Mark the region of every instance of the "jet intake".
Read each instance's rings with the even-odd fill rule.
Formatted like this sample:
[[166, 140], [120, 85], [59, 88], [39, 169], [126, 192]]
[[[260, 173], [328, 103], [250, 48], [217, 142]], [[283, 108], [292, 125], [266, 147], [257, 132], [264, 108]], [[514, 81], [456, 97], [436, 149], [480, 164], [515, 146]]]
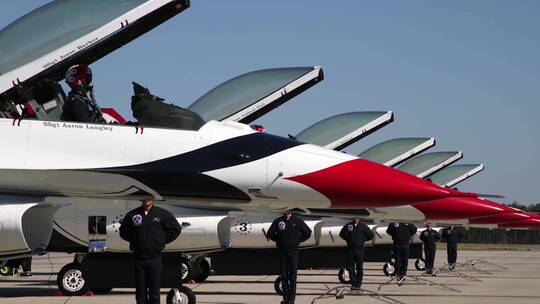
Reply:
[[[231, 233], [231, 248], [253, 249], [268, 248], [276, 248], [275, 243], [269, 239], [266, 235], [274, 219], [278, 218], [281, 214], [276, 214], [244, 213], [242, 212], [235, 215], [236, 219], [233, 223], [230, 229]], [[304, 218], [305, 223], [312, 231], [311, 237], [306, 241], [300, 244], [300, 247], [310, 247], [319, 245], [321, 238], [321, 229], [324, 223], [322, 219], [308, 219]]]
[[42, 202], [36, 202], [35, 198], [6, 197], [2, 196], [0, 199], [0, 238], [3, 244], [0, 257], [8, 259], [44, 252], [48, 245], [52, 232], [53, 218], [56, 212], [61, 206]]

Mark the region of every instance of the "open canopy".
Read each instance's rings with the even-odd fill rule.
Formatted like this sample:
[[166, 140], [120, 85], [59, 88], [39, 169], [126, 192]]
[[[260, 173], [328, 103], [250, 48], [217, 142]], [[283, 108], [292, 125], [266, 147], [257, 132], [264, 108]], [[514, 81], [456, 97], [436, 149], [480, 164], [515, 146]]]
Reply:
[[115, 50], [189, 7], [189, 0], [55, 0], [39, 8], [20, 18], [0, 31], [0, 94], [25, 81], [36, 81], [46, 78], [60, 80], [69, 66], [78, 63], [90, 64]]
[[428, 176], [432, 182], [442, 186], [452, 187], [457, 184], [480, 172], [484, 170], [484, 164], [463, 164], [461, 165], [455, 165], [447, 167], [443, 169]]
[[288, 67], [259, 70], [244, 74], [231, 79], [216, 87], [195, 101], [188, 109], [199, 114], [206, 121], [214, 120], [223, 121], [228, 120], [249, 123], [289, 100], [324, 79], [322, 67]]
[[427, 153], [419, 156], [405, 163], [399, 167], [399, 170], [418, 176], [418, 177], [423, 178], [455, 162], [463, 157], [463, 153], [460, 151], [458, 152], [439, 152]]
[[358, 155], [359, 157], [388, 166], [394, 166], [434, 146], [435, 142], [435, 138], [398, 138], [396, 139], [392, 139], [378, 144], [366, 150]]
[[307, 128], [295, 136], [297, 140], [325, 147], [331, 149], [340, 150], [393, 121], [393, 113], [390, 111], [382, 112], [354, 112], [341, 114], [333, 116], [318, 122]]

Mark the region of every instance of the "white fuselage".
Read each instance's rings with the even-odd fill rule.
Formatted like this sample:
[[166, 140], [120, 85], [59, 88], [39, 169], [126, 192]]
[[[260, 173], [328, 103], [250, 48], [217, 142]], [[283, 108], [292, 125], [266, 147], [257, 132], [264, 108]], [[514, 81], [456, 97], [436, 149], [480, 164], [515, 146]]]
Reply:
[[[128, 126], [25, 120], [19, 122], [0, 118], [0, 139], [12, 148], [0, 150], [0, 192], [21, 193], [39, 196], [58, 196], [127, 199], [137, 199], [141, 195], [171, 201], [200, 204], [201, 200], [210, 202], [215, 205], [225, 205], [238, 202], [236, 197], [198, 196], [189, 191], [185, 194], [160, 193], [160, 190], [128, 174], [118, 173], [120, 167], [133, 171], [133, 167], [157, 162], [186, 154], [197, 154], [192, 163], [203, 163], [214, 155], [205, 155], [205, 147], [239, 137], [255, 133], [248, 125], [232, 122], [209, 122], [197, 131], [134, 127]], [[233, 158], [232, 162], [225, 165], [212, 167], [202, 166], [201, 172], [196, 169], [191, 172], [236, 188], [238, 195], [244, 196], [243, 204], [268, 207], [275, 203], [276, 208], [287, 206], [326, 208], [330, 206], [329, 199], [311, 188], [284, 178], [316, 171], [355, 158], [349, 155], [307, 144], [299, 144], [255, 160], [233, 162], [235, 158], [244, 156], [235, 154], [227, 155], [227, 151], [207, 151], [219, 154], [216, 158]], [[167, 170], [175, 168], [159, 168]]]
[[[130, 252], [128, 242], [122, 239], [119, 234], [120, 223], [126, 213], [140, 206], [140, 201], [90, 199], [76, 199], [72, 205], [60, 209], [54, 217], [54, 230], [77, 246], [88, 248], [90, 241], [97, 239], [105, 240], [107, 245], [107, 251], [114, 252]], [[158, 206], [167, 210], [172, 213], [182, 227], [181, 236], [166, 246], [165, 251], [178, 251], [191, 252], [220, 250], [229, 246], [230, 242], [230, 228], [233, 218], [228, 216], [227, 212], [178, 207], [167, 204], [158, 204]], [[106, 235], [94, 235], [89, 233], [88, 222], [90, 216], [101, 216], [106, 217]], [[53, 242], [52, 247], [56, 246]]]

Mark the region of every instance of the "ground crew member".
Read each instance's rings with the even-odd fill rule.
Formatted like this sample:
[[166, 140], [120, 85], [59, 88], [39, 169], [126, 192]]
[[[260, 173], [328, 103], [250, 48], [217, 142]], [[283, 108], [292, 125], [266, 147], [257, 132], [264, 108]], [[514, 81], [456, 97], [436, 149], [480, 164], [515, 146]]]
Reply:
[[28, 277], [32, 276], [31, 268], [32, 262], [32, 256], [24, 258], [21, 260], [21, 264], [23, 272], [19, 275], [21, 276]]
[[64, 120], [78, 122], [101, 123], [106, 123], [100, 108], [97, 104], [94, 97], [92, 81], [92, 71], [86, 64], [79, 64], [71, 67], [67, 70], [65, 77], [65, 82], [71, 87], [71, 91], [68, 94], [64, 116]]
[[120, 231], [120, 236], [130, 243], [130, 250], [134, 252], [135, 261], [134, 266], [136, 293], [136, 304], [160, 304], [160, 291], [162, 266], [161, 253], [167, 243], [174, 241], [180, 234], [181, 228], [176, 219], [169, 211], [155, 206], [153, 200], [143, 200], [141, 207], [135, 209], [127, 213], [121, 224]]
[[279, 257], [280, 263], [283, 294], [283, 299], [282, 304], [294, 304], [296, 293], [296, 283], [298, 263], [298, 249], [299, 243], [303, 242], [310, 238], [311, 234], [311, 229], [307, 226], [303, 220], [288, 212], [285, 215], [274, 220], [269, 229], [267, 234], [268, 238], [275, 242], [279, 252]]
[[417, 232], [417, 228], [412, 224], [397, 222], [389, 225], [386, 232], [392, 237], [393, 243], [393, 250], [395, 257], [395, 264], [398, 281], [400, 283], [405, 279], [407, 272], [408, 262], [410, 251], [410, 244], [412, 236]]
[[432, 229], [432, 224], [427, 222], [426, 229], [420, 234], [420, 238], [424, 244], [424, 252], [426, 263], [426, 274], [433, 274], [434, 263], [436, 251], [436, 242], [440, 240], [440, 234], [436, 231]]
[[360, 222], [360, 218], [354, 218], [352, 222], [344, 225], [340, 232], [340, 237], [347, 242], [347, 261], [348, 259], [347, 267], [351, 281], [351, 290], [360, 290], [363, 278], [364, 247], [364, 242], [371, 240], [374, 236], [373, 232], [364, 224]]
[[441, 232], [443, 241], [445, 241], [447, 245], [447, 259], [450, 270], [454, 269], [456, 265], [457, 257], [457, 246], [458, 242], [464, 238], [464, 232], [455, 228], [453, 225], [448, 228], [443, 229]]

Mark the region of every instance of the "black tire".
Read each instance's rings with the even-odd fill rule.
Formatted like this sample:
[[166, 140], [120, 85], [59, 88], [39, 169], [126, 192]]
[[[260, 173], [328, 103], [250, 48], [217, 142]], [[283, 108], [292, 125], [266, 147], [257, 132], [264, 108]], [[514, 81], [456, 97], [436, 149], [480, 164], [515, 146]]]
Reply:
[[415, 268], [419, 271], [423, 271], [427, 268], [425, 267], [426, 265], [425, 260], [422, 258], [415, 260]]
[[192, 290], [190, 288], [183, 286], [181, 286], [177, 288], [182, 298], [180, 299], [177, 298], [174, 289], [171, 289], [168, 293], [166, 299], [166, 303], [169, 304], [196, 304], [196, 297]]
[[109, 288], [92, 288], [91, 291], [95, 294], [102, 295], [110, 293], [113, 289], [112, 287], [107, 287]]
[[343, 284], [350, 284], [351, 282], [349, 272], [347, 269], [343, 268], [342, 267], [339, 271], [338, 276], [339, 281]]
[[194, 273], [194, 269], [192, 263], [186, 258], [182, 258], [180, 265], [181, 269], [180, 268], [180, 272], [182, 276], [182, 283], [186, 283], [192, 280], [195, 274]]
[[281, 276], [279, 276], [275, 279], [274, 286], [275, 292], [279, 295], [283, 295], [283, 291], [282, 282]]
[[193, 280], [198, 283], [201, 283], [205, 281], [209, 277], [210, 273], [210, 266], [207, 260], [205, 259], [201, 259], [201, 260], [197, 265], [196, 269], [198, 270], [194, 271]]
[[0, 275], [5, 276], [11, 276], [13, 271], [12, 267], [8, 266], [3, 266], [5, 267], [0, 268]]
[[388, 262], [384, 264], [383, 269], [383, 273], [387, 276], [395, 276], [397, 271], [396, 272], [395, 264], [392, 262]]
[[84, 295], [89, 289], [88, 283], [84, 277], [84, 273], [80, 265], [71, 263], [64, 266], [60, 271], [57, 276], [57, 284], [59, 289], [63, 295], [68, 296], [77, 296]]

